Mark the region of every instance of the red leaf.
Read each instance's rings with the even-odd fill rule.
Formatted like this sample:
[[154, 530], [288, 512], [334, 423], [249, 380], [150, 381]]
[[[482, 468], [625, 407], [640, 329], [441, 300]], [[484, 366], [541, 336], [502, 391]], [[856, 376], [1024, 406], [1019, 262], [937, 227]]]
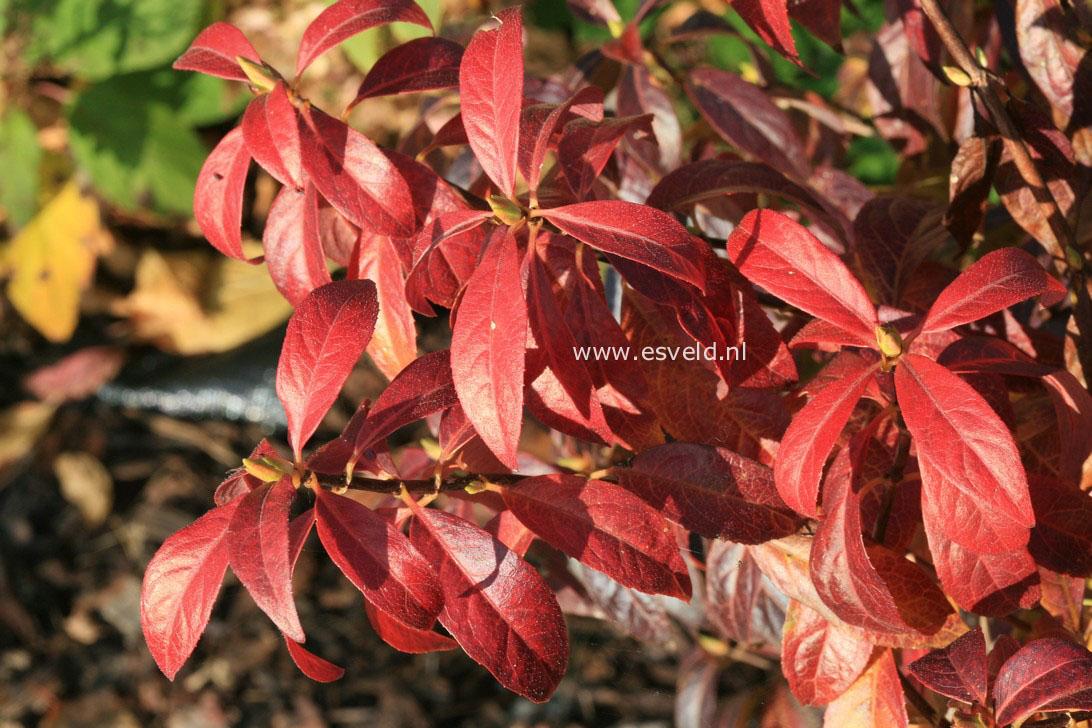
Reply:
[[647, 204], [666, 211], [685, 210], [702, 201], [747, 192], [755, 192], [784, 198], [805, 209], [809, 217], [835, 235], [842, 235], [850, 223], [827, 209], [817, 197], [805, 188], [791, 181], [780, 172], [763, 163], [724, 159], [708, 159], [680, 166], [663, 177], [648, 196]]
[[409, 41], [388, 51], [375, 62], [365, 77], [349, 110], [365, 99], [387, 95], [412, 93], [454, 87], [459, 84], [459, 70], [464, 48], [454, 41], [437, 37], [424, 37]]
[[367, 348], [367, 352], [379, 370], [391, 380], [415, 359], [417, 351], [416, 338], [417, 334], [412, 312], [405, 296], [405, 283], [400, 263], [392, 241], [387, 237], [364, 233], [360, 236], [357, 254], [358, 259], [353, 261], [355, 270], [351, 278], [370, 280], [376, 283], [379, 312], [373, 337]]
[[354, 458], [365, 450], [402, 427], [455, 405], [457, 400], [452, 374], [449, 351], [445, 349], [429, 353], [417, 358], [398, 374], [378, 398], [365, 419], [356, 438], [354, 448]]
[[731, 6], [760, 38], [784, 56], [799, 66], [803, 66], [797, 54], [789, 20], [788, 0], [734, 0]]
[[459, 400], [468, 418], [489, 449], [508, 467], [516, 469], [523, 405], [524, 352], [528, 326], [516, 240], [510, 230], [498, 228], [494, 233], [464, 291], [453, 328], [451, 350], [451, 368]]
[[411, 0], [339, 0], [322, 12], [305, 30], [298, 50], [296, 74], [300, 75], [316, 58], [348, 38], [368, 29], [394, 22], [405, 22], [417, 24], [432, 31], [432, 25], [424, 11]]
[[487, 532], [454, 515], [433, 509], [419, 510], [411, 525], [411, 541], [434, 568], [444, 595], [444, 607], [438, 619], [471, 658], [483, 665], [507, 688], [536, 702], [546, 701], [556, 688], [567, 667], [569, 645], [565, 622], [556, 600], [538, 572]]
[[804, 705], [824, 705], [835, 699], [851, 686], [868, 664], [873, 648], [871, 643], [848, 633], [839, 630], [819, 614], [796, 600], [791, 600], [787, 611], [781, 648], [782, 670], [795, 697]]
[[301, 111], [298, 116], [303, 164], [313, 183], [334, 208], [356, 226], [385, 235], [408, 238], [417, 229], [410, 188], [403, 176], [383, 152], [367, 137], [337, 120], [312, 107]]
[[1092, 653], [1083, 647], [1061, 638], [1044, 638], [1026, 644], [1002, 666], [993, 687], [998, 725], [1008, 725], [1039, 711], [1059, 711], [1092, 710]]
[[848, 689], [827, 706], [824, 716], [824, 725], [869, 728], [905, 728], [909, 725], [905, 704], [905, 699], [896, 664], [891, 649], [875, 652], [868, 667]]
[[232, 569], [257, 604], [287, 637], [296, 642], [303, 643], [305, 638], [293, 600], [290, 562], [288, 516], [296, 491], [287, 475], [274, 483], [266, 483], [256, 488], [239, 500], [229, 527], [229, 561]]
[[615, 117], [598, 121], [579, 119], [572, 121], [565, 126], [558, 147], [558, 164], [578, 199], [583, 199], [609, 160], [614, 149], [627, 133], [634, 130], [642, 131], [647, 137], [652, 135], [652, 114], [629, 117]]
[[863, 205], [854, 220], [851, 250], [858, 262], [856, 268], [866, 286], [877, 300], [894, 306], [900, 303], [902, 293], [910, 277], [925, 258], [949, 238], [949, 233], [941, 223], [938, 206], [924, 201], [902, 197], [882, 197], [870, 200]]
[[632, 116], [649, 113], [653, 115], [652, 127], [655, 139], [630, 139], [629, 143], [637, 155], [645, 159], [656, 168], [665, 171], [673, 170], [679, 165], [683, 143], [681, 126], [670, 95], [666, 93], [662, 86], [643, 65], [626, 65], [616, 86], [616, 113], [620, 116]]
[[557, 300], [547, 271], [539, 255], [529, 251], [527, 299], [529, 323], [536, 347], [527, 349], [525, 379], [530, 388], [528, 405], [540, 419], [547, 417], [555, 421], [545, 423], [561, 431], [567, 426], [575, 430], [572, 435], [611, 444], [614, 439], [606, 420], [589, 372], [575, 356], [576, 342]]
[[836, 50], [842, 53], [841, 28], [841, 18], [842, 0], [796, 0], [789, 5], [789, 16], [809, 30], [813, 34]]
[[617, 200], [606, 200], [579, 203], [541, 211], [542, 215], [564, 232], [606, 253], [616, 255], [649, 267], [704, 290], [705, 276], [700, 264], [701, 254], [697, 247], [700, 243], [667, 213], [643, 205]]
[[187, 51], [175, 61], [171, 68], [178, 70], [187, 70], [196, 71], [227, 79], [249, 82], [248, 78], [237, 61], [237, 57], [243, 57], [260, 64], [262, 62], [257, 52], [238, 28], [226, 22], [217, 22], [204, 29], [193, 41]]
[[462, 59], [459, 78], [461, 114], [468, 141], [484, 171], [503, 193], [510, 196], [514, 191], [519, 141], [519, 130], [524, 78], [521, 17], [519, 6], [500, 11], [495, 17], [501, 24], [499, 28], [477, 32], [468, 45]]
[[721, 540], [713, 540], [710, 544], [705, 564], [705, 613], [713, 624], [728, 638], [747, 644], [769, 643], [776, 644], [781, 640], [788, 600], [759, 569], [748, 547]]
[[302, 188], [304, 184], [298, 112], [289, 99], [284, 81], [278, 81], [272, 91], [255, 97], [248, 105], [241, 125], [248, 150], [257, 162], [273, 177], [287, 187]]
[[520, 143], [518, 155], [518, 166], [527, 181], [529, 189], [537, 190], [541, 173], [541, 167], [550, 144], [557, 129], [563, 127], [570, 117], [583, 115], [590, 119], [603, 119], [603, 90], [595, 86], [588, 86], [579, 90], [563, 103], [557, 104], [537, 104], [524, 108], [521, 115], [520, 136]]
[[951, 521], [951, 516], [923, 501], [923, 517], [934, 568], [946, 594], [963, 609], [985, 616], [1003, 616], [1018, 610], [1032, 607], [1041, 598], [1040, 579], [1037, 567], [1027, 548], [1022, 546], [1007, 552], [986, 554], [976, 553], [951, 540], [944, 532], [944, 521]]
[[319, 489], [316, 493], [316, 509], [318, 534], [331, 559], [352, 583], [376, 606], [410, 627], [425, 630], [430, 629], [443, 605], [443, 597], [428, 562], [413, 546], [401, 531], [370, 509], [347, 497], [328, 493]]
[[781, 213], [770, 210], [756, 210], [747, 214], [726, 242], [728, 257], [747, 278], [794, 306], [841, 328], [857, 337], [861, 346], [875, 347], [876, 311], [863, 287], [839, 258], [802, 226]]
[[791, 178], [802, 180], [809, 178], [810, 168], [805, 150], [788, 116], [775, 105], [763, 90], [732, 73], [716, 69], [702, 68], [691, 72], [685, 89], [700, 113], [723, 138], [740, 151], [758, 161], [763, 161]]
[[242, 129], [236, 128], [223, 137], [206, 159], [198, 176], [194, 196], [194, 209], [195, 217], [202, 232], [212, 245], [225, 255], [238, 260], [256, 263], [261, 259], [249, 260], [242, 249], [241, 234], [243, 194], [251, 157], [244, 142]]
[[1030, 476], [1030, 491], [1037, 524], [1032, 531], [1028, 548], [1036, 563], [1058, 572], [1083, 577], [1092, 576], [1092, 531], [1088, 528], [1092, 521], [1092, 495], [1071, 483], [1042, 476]]
[[907, 354], [901, 357], [895, 376], [898, 399], [907, 425], [916, 442], [923, 489], [923, 508], [927, 517], [930, 512], [938, 517], [938, 524], [948, 538], [967, 549], [980, 554], [1004, 553], [1025, 546], [1034, 519], [1025, 475], [1012, 435], [989, 406], [975, 390], [944, 367], [919, 355]]
[[524, 557], [535, 538], [535, 534], [519, 521], [512, 511], [507, 509], [500, 511], [484, 525], [484, 529], [503, 543], [520, 557]]
[[982, 631], [976, 628], [943, 649], [936, 650], [910, 664], [907, 671], [931, 690], [947, 697], [969, 703], [987, 704], [987, 666], [986, 643]]
[[370, 281], [339, 281], [326, 284], [312, 292], [295, 311], [289, 322], [277, 370], [277, 395], [285, 407], [288, 425], [288, 435], [295, 459], [299, 461], [303, 446], [313, 433], [340, 392], [341, 387], [370, 340], [378, 313], [375, 285]]
[[191, 654], [207, 625], [228, 564], [227, 538], [229, 525], [240, 501], [236, 500], [210, 511], [190, 525], [169, 537], [157, 551], [145, 571], [141, 599], [141, 625], [148, 647], [161, 671], [171, 680]]
[[752, 544], [789, 535], [797, 530], [798, 518], [785, 507], [774, 486], [772, 472], [769, 467], [725, 449], [691, 443], [675, 442], [641, 452], [627, 468], [618, 468], [616, 472], [621, 484], [636, 493], [663, 515], [687, 529], [707, 538], [723, 538], [739, 543]]
[[858, 402], [874, 378], [876, 366], [849, 352], [839, 355], [848, 364], [841, 378], [824, 387], [793, 419], [782, 439], [774, 466], [774, 476], [778, 492], [787, 504], [799, 513], [812, 517], [818, 517], [816, 505], [823, 468], [832, 449]]
[[603, 572], [622, 585], [644, 592], [689, 599], [691, 592], [690, 581], [673, 535], [658, 512], [635, 495], [615, 484], [568, 475], [545, 475], [527, 479], [504, 491], [505, 502], [519, 520], [539, 537], [586, 566]]
[[263, 234], [264, 257], [271, 277], [279, 292], [293, 305], [298, 306], [313, 290], [331, 281], [319, 235], [318, 194], [313, 184], [307, 182], [304, 189], [287, 186], [282, 187], [270, 209]]
[[450, 308], [477, 265], [481, 250], [483, 237], [480, 231], [475, 232], [491, 215], [490, 211], [472, 210], [456, 210], [437, 217], [424, 226], [416, 238], [414, 246], [414, 262], [406, 283], [407, 298], [412, 308], [420, 313], [430, 316], [436, 315], [428, 301]]
[[385, 643], [402, 652], [416, 654], [450, 650], [458, 647], [458, 643], [454, 640], [430, 629], [424, 630], [408, 627], [378, 608], [370, 602], [366, 600], [364, 605], [368, 619], [374, 631]]
[[[951, 610], [943, 594], [928, 575], [910, 561], [878, 545], [867, 547], [863, 538], [859, 493], [870, 446], [875, 447], [870, 430], [865, 430], [841, 450], [830, 467], [823, 488], [823, 516], [812, 545], [809, 574], [819, 596], [841, 619], [854, 626], [875, 631], [900, 633], [907, 632], [936, 633]], [[904, 598], [907, 593], [912, 594], [914, 601]]]
[[1043, 294], [1043, 306], [1050, 306], [1064, 298], [1067, 289], [1047, 273], [1034, 257], [1018, 248], [1002, 248], [986, 255], [965, 271], [941, 293], [930, 309], [922, 325], [923, 334], [949, 329], [978, 320], [1033, 296]]
[[305, 675], [315, 681], [324, 683], [336, 681], [344, 676], [344, 669], [322, 658], [315, 655], [285, 635], [285, 640], [290, 655], [297, 666]]

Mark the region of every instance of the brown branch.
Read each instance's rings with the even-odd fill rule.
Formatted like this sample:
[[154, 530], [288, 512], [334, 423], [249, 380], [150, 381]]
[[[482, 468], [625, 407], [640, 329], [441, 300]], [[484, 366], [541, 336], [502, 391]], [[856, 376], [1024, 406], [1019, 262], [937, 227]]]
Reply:
[[1044, 244], [1052, 257], [1067, 262], [1066, 249], [1074, 247], [1074, 237], [1069, 225], [1049, 188], [1044, 182], [1019, 131], [1006, 110], [988, 72], [979, 64], [937, 0], [920, 0], [921, 7], [934, 26], [952, 58], [969, 78], [971, 87], [978, 93], [997, 127], [1019, 173], [1031, 189], [1047, 222], [1054, 234], [1055, 240]]
[[388, 494], [398, 494], [403, 486], [412, 494], [429, 494], [463, 490], [475, 483], [490, 483], [507, 486], [512, 486], [531, 476], [516, 474], [471, 474], [445, 477], [440, 481], [439, 488], [433, 479], [388, 479], [367, 477], [355, 475], [347, 485], [343, 477], [315, 473], [316, 479], [321, 487], [328, 490], [338, 490], [344, 487], [354, 490]]

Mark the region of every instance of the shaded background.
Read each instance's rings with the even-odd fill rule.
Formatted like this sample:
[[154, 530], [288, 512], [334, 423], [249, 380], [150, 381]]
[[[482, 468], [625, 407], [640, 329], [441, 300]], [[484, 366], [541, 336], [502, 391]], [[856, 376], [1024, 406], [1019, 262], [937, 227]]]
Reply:
[[[366, 625], [360, 595], [312, 543], [302, 557], [295, 577], [301, 615], [316, 652], [346, 668], [344, 680], [320, 686], [297, 673], [274, 628], [230, 577], [197, 652], [173, 684], [161, 676], [143, 644], [138, 618], [142, 569], [163, 539], [208, 509], [221, 476], [264, 435], [282, 439], [283, 412], [272, 394], [272, 377], [288, 307], [263, 269], [224, 259], [202, 239], [191, 216], [194, 181], [208, 150], [231, 128], [251, 95], [243, 86], [168, 68], [203, 26], [223, 18], [239, 26], [274, 67], [290, 69], [302, 30], [328, 4], [320, 1], [0, 0], [0, 359], [0, 725], [66, 726], [585, 725], [663, 726], [672, 722], [677, 684], [687, 689], [706, 677], [679, 671], [678, 645], [634, 640], [616, 626], [592, 618], [570, 618], [573, 649], [568, 675], [551, 703], [539, 707], [508, 693], [460, 652], [406, 656], [383, 646]], [[859, 14], [845, 13], [845, 57], [798, 32], [798, 46], [812, 77], [763, 47], [723, 2], [678, 2], [647, 20], [649, 33], [664, 33], [702, 7], [728, 19], [742, 34], [712, 38], [690, 62], [712, 64], [748, 75], [760, 60], [781, 85], [810, 90], [849, 108], [859, 108], [871, 33], [882, 23], [882, 2], [858, 2]], [[397, 24], [362, 34], [319, 59], [308, 72], [301, 93], [328, 109], [342, 109], [381, 52], [423, 31]], [[526, 8], [528, 72], [544, 75], [561, 70], [581, 52], [607, 39], [605, 31], [572, 19], [561, 0], [537, 0]], [[420, 96], [369, 100], [349, 121], [382, 144], [390, 144], [417, 119]], [[874, 136], [854, 139], [840, 163], [861, 180], [880, 187], [897, 183], [898, 159], [887, 143]], [[441, 34], [464, 42], [491, 8], [468, 0], [421, 0]], [[752, 700], [790, 699], [764, 692], [777, 665], [758, 663], [721, 671], [719, 691]], [[335, 433], [361, 398], [381, 392], [385, 380], [368, 362], [361, 363], [324, 427]], [[277, 185], [261, 173], [249, 181], [243, 233], [255, 247]], [[419, 321], [424, 341], [443, 334], [433, 323]], [[622, 16], [631, 18], [636, 0], [621, 1]], [[689, 110], [679, 109], [684, 125], [695, 121]]]

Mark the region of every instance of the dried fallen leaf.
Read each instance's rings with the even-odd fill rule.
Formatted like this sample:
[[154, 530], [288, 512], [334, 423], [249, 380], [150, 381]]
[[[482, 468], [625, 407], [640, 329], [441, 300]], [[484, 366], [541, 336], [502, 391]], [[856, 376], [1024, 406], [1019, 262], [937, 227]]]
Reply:
[[60, 485], [62, 495], [79, 510], [85, 523], [92, 528], [104, 522], [111, 509], [113, 496], [113, 482], [109, 473], [100, 461], [91, 454], [83, 452], [62, 452], [55, 458], [53, 468]]

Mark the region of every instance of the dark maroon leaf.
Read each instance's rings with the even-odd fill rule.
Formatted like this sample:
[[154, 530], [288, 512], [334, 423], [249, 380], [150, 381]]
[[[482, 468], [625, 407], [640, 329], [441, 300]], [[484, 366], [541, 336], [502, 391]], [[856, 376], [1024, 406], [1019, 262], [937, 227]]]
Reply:
[[1036, 640], [1025, 645], [1002, 666], [993, 687], [993, 695], [999, 725], [1008, 725], [1039, 711], [1092, 710], [1092, 652], [1068, 640], [1053, 637]]
[[907, 669], [916, 678], [931, 690], [947, 697], [964, 702], [986, 705], [987, 697], [987, 684], [986, 643], [981, 629], [974, 629], [943, 649], [936, 650], [910, 664]]
[[365, 99], [394, 94], [401, 94], [455, 87], [459, 82], [459, 69], [464, 47], [453, 41], [437, 37], [425, 37], [415, 39], [391, 49], [377, 60], [363, 80], [356, 97], [350, 105], [350, 110]]

